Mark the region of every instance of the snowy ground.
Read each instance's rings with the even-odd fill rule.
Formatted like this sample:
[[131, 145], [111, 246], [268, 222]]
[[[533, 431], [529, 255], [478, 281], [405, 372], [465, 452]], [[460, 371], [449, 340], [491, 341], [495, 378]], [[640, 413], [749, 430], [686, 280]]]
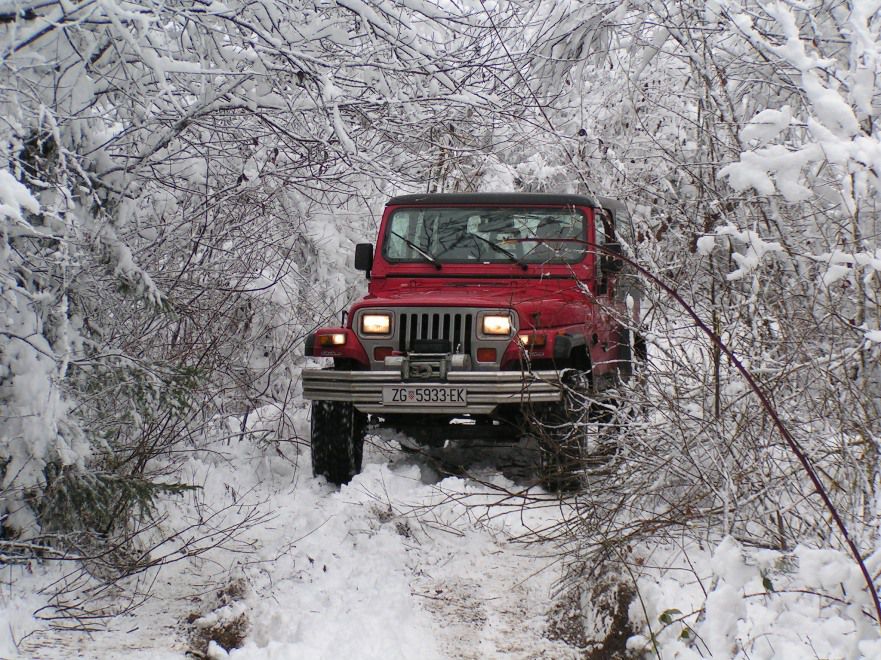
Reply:
[[[52, 577], [40, 570], [33, 576], [20, 567], [4, 568], [7, 613], [11, 618], [0, 657], [182, 658], [192, 645], [186, 620], [207, 614], [194, 623], [206, 627], [244, 615], [249, 633], [245, 645], [231, 653], [232, 658], [575, 658], [579, 651], [549, 637], [547, 614], [554, 609], [558, 562], [553, 548], [518, 543], [511, 539], [557, 520], [560, 506], [551, 500], [548, 507], [524, 510], [519, 502], [463, 477], [439, 477], [428, 458], [399, 451], [396, 444], [375, 440], [367, 446], [364, 472], [340, 490], [309, 476], [308, 448], [285, 456], [246, 443], [225, 445], [193, 457], [188, 468], [194, 481], [205, 486], [204, 500], [216, 505], [201, 512], [223, 510], [212, 524], [219, 527], [254, 504], [266, 519], [248, 530], [236, 545], [243, 552], [213, 551], [198, 559], [165, 567], [152, 587], [152, 597], [132, 614], [112, 620], [108, 631], [88, 634], [50, 631], [27, 616], [42, 603], [32, 591]], [[503, 488], [522, 490], [524, 486], [486, 468], [480, 474]], [[168, 522], [181, 523], [194, 512], [175, 507]], [[213, 646], [212, 655], [225, 657], [221, 648]], [[235, 500], [238, 507], [222, 510]]]
[[[236, 539], [143, 577], [139, 588], [151, 596], [131, 613], [110, 619], [105, 629], [89, 633], [56, 631], [31, 615], [46, 604], [46, 594], [72, 565], [7, 566], [0, 569], [0, 658], [183, 658], [200, 649], [219, 629], [244, 632], [244, 645], [227, 654], [237, 659], [582, 658], [577, 627], [590, 624], [590, 604], [557, 592], [562, 571], [558, 548], [546, 543], [520, 543], [518, 538], [560, 523], [569, 506], [529, 486], [529, 476], [505, 476], [479, 455], [460, 455], [478, 480], [438, 475], [430, 458], [401, 451], [398, 442], [372, 438], [366, 449], [364, 472], [340, 490], [310, 476], [308, 447], [229, 440], [192, 455], [185, 469], [191, 482], [203, 485], [199, 506], [181, 500], [168, 507], [165, 525], [179, 530], [198, 519], [218, 532], [204, 541], [184, 534], [154, 552], [161, 553], [184, 543], [189, 550], [211, 546], [228, 526], [248, 517], [252, 522]], [[640, 635], [631, 639], [630, 648], [650, 658], [881, 658], [881, 644], [858, 570], [846, 556], [832, 550], [799, 548], [786, 555], [771, 551], [747, 551], [729, 538], [713, 546], [689, 547], [687, 555], [667, 547], [630, 548], [640, 594], [628, 612]], [[867, 558], [872, 572], [881, 571], [881, 556]], [[215, 643], [207, 654], [214, 658], [228, 657]], [[502, 491], [528, 492], [530, 500], [508, 495]], [[298, 427], [305, 436], [305, 414]]]

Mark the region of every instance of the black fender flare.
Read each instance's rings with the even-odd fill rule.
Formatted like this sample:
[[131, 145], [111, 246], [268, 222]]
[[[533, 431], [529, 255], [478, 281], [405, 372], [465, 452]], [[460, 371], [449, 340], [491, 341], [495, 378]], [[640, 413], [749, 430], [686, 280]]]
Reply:
[[583, 334], [577, 333], [566, 333], [555, 337], [553, 352], [553, 359], [558, 362], [563, 361], [568, 361], [576, 349], [580, 347], [584, 347], [587, 353], [587, 339]]

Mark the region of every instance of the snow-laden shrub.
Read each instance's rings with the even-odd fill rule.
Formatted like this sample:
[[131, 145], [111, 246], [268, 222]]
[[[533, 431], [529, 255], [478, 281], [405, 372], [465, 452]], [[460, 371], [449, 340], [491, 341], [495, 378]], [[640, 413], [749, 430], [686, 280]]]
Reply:
[[63, 391], [63, 381], [71, 355], [71, 344], [76, 342], [76, 330], [71, 327], [67, 315], [67, 299], [56, 297], [51, 280], [56, 262], [64, 257], [59, 238], [50, 225], [31, 221], [42, 209], [29, 190], [4, 169], [0, 173], [0, 346], [0, 521], [5, 532], [0, 539], [10, 533], [32, 535], [38, 531], [39, 525], [32, 503], [40, 494], [46, 482], [45, 470], [50, 463], [65, 467], [82, 467], [91, 452], [80, 428], [69, 416], [71, 403]]
[[[713, 546], [727, 533], [747, 545], [791, 553], [796, 546], [848, 549], [853, 561], [877, 550], [881, 378], [879, 245], [881, 184], [877, 93], [881, 80], [877, 50], [881, 17], [873, 8], [833, 0], [810, 6], [795, 2], [756, 3], [750, 0], [657, 4], [634, 0], [613, 5], [563, 5], [534, 9], [548, 30], [533, 34], [531, 74], [555, 124], [557, 161], [573, 165], [567, 181], [582, 190], [625, 197], [636, 215], [637, 260], [674, 290], [741, 361], [755, 379], [793, 440], [787, 443], [742, 376], [668, 293], [648, 286], [649, 362], [640, 380], [620, 391], [629, 417], [623, 421], [616, 466], [588, 483], [567, 539], [576, 576], [603, 570], [607, 562], [630, 565], [623, 548], [677, 538]], [[717, 625], [713, 654], [730, 655], [731, 621], [725, 622], [726, 603], [735, 611], [738, 599], [724, 584], [706, 605]], [[845, 536], [831, 512], [833, 508], [849, 531]], [[824, 504], [814, 477], [829, 498]], [[847, 603], [861, 599], [848, 590]], [[793, 452], [798, 447], [809, 467]]]
[[[630, 621], [641, 631], [627, 642], [630, 649], [640, 655], [685, 658], [717, 657], [738, 658], [798, 658], [813, 655], [844, 658], [875, 657], [881, 644], [871, 613], [874, 609], [859, 570], [846, 554], [831, 550], [798, 546], [787, 552], [745, 547], [729, 536], [710, 547], [670, 544], [653, 548], [637, 547], [633, 552], [635, 583], [640, 595], [630, 606]], [[871, 557], [870, 562], [875, 566], [878, 557]]]
[[[492, 120], [517, 109], [517, 100], [473, 93], [503, 83], [471, 79], [474, 53], [491, 53], [494, 34], [430, 6], [403, 7], [398, 3], [232, 3], [207, 11], [189, 2], [116, 1], [80, 4], [49, 3], [0, 18], [2, 100], [2, 235], [0, 275], [0, 456], [3, 539], [27, 550], [26, 540], [75, 545], [84, 550], [82, 537], [134, 545], [155, 494], [174, 492], [184, 456], [235, 416], [241, 438], [248, 438], [254, 415], [261, 418], [259, 439], [267, 439], [266, 406], [275, 408], [275, 442], [296, 438], [290, 408], [298, 406], [302, 339], [317, 326], [335, 321], [365, 283], [350, 265], [353, 245], [374, 235], [377, 209], [392, 192], [419, 190], [457, 154], [476, 172], [495, 141], [475, 117]], [[112, 511], [86, 511], [89, 501], [99, 508], [114, 501]]]

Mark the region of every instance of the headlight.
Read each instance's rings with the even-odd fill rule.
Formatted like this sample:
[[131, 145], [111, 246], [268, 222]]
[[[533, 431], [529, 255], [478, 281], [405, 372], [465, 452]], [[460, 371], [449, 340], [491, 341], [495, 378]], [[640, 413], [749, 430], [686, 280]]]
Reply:
[[484, 315], [482, 321], [482, 332], [486, 335], [509, 335], [511, 331], [511, 317], [508, 315]]
[[364, 314], [361, 318], [361, 330], [362, 334], [377, 335], [386, 335], [390, 334], [391, 318], [389, 314]]

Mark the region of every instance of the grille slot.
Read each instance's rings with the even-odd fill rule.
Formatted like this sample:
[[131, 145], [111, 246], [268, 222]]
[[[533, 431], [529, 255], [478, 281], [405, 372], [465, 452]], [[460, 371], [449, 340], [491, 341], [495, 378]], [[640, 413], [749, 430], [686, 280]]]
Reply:
[[398, 317], [399, 331], [399, 351], [410, 351], [418, 340], [444, 340], [449, 342], [453, 351], [470, 354], [472, 347], [472, 334], [474, 317], [474, 313], [439, 312], [401, 312]]

